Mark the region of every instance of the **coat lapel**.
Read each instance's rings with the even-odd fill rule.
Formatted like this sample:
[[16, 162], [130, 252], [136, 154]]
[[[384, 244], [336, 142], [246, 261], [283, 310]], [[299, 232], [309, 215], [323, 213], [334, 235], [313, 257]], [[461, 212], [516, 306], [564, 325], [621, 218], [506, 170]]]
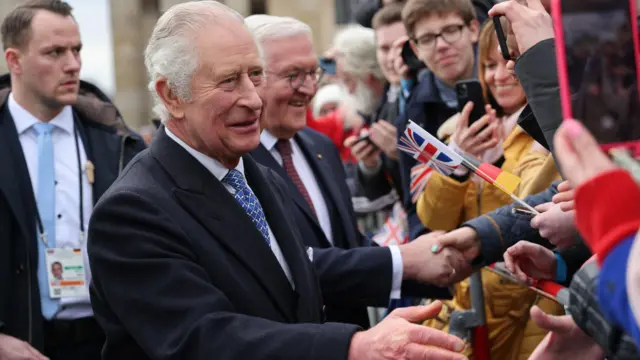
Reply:
[[[352, 248], [359, 246], [355, 241], [355, 234], [348, 234], [350, 228], [347, 224], [351, 223], [351, 216], [342, 199], [345, 195], [351, 196], [348, 194], [342, 194], [335, 183], [334, 172], [329, 163], [329, 154], [323, 153], [318, 145], [316, 145], [311, 137], [303, 130], [298, 132], [295, 138], [305, 157], [310, 165], [317, 180], [327, 191], [330, 198], [325, 198], [325, 201], [330, 201], [335, 205], [342, 220], [339, 225], [341, 230], [346, 231], [345, 237], [349, 243], [348, 246]], [[334, 227], [334, 234], [336, 230]]]
[[[306, 201], [296, 186], [287, 174], [284, 169], [261, 143], [258, 148], [252, 152], [252, 156], [261, 164], [275, 171], [284, 180], [290, 191], [289, 193], [293, 199], [295, 203], [302, 211], [312, 224], [317, 227], [317, 230], [324, 234], [322, 229], [315, 214], [311, 209]], [[327, 239], [323, 236], [321, 241], [326, 241], [326, 246], [331, 246]]]
[[8, 170], [0, 178], [0, 191], [2, 191], [12, 210], [22, 232], [27, 239], [36, 239], [36, 231], [35, 222], [29, 223], [26, 219], [35, 219], [35, 199], [33, 195], [32, 185], [24, 156], [15, 125], [8, 108], [5, 102], [0, 113], [0, 169]]
[[[160, 128], [150, 148], [152, 154], [172, 177], [177, 185], [174, 194], [183, 207], [226, 248], [233, 254], [256, 279], [273, 301], [284, 317], [291, 322], [295, 321], [295, 294], [280, 265], [262, 236], [253, 223], [233, 197], [213, 175], [183, 148], [165, 134], [164, 128]], [[255, 182], [262, 181], [260, 174], [251, 174]]]

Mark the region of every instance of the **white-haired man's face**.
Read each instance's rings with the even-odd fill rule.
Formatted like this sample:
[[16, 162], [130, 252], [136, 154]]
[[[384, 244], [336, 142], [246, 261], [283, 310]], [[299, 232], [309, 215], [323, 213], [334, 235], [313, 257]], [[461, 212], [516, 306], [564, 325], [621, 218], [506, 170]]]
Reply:
[[307, 110], [314, 95], [317, 90], [317, 81], [314, 77], [318, 70], [318, 61], [310, 37], [304, 34], [294, 36], [268, 39], [262, 44], [267, 64], [267, 85], [263, 93], [263, 98], [265, 102], [262, 126], [275, 136], [281, 139], [287, 139], [292, 137], [306, 126], [306, 120]]
[[216, 159], [228, 167], [234, 167], [240, 157], [259, 146], [260, 129], [259, 122], [262, 105], [258, 92], [265, 82], [262, 62], [255, 41], [244, 25], [239, 21], [232, 19], [203, 29], [195, 41], [196, 50], [199, 56], [199, 67], [193, 77], [191, 85], [191, 100], [185, 102], [175, 98], [167, 103], [168, 96], [163, 96], [173, 117], [167, 126], [182, 139], [195, 149]]

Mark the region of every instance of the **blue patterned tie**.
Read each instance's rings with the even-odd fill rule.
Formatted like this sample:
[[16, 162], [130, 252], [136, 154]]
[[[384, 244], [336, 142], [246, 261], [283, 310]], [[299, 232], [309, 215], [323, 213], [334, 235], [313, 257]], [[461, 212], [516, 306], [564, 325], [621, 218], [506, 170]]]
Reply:
[[52, 138], [52, 132], [54, 125], [46, 123], [38, 123], [32, 126], [37, 133], [38, 157], [37, 196], [36, 200], [39, 213], [42, 223], [48, 244], [46, 246], [38, 236], [38, 250], [39, 254], [38, 267], [38, 277], [42, 311], [43, 316], [47, 319], [51, 319], [55, 315], [58, 310], [58, 300], [50, 298], [49, 293], [49, 284], [45, 256], [45, 252], [47, 247], [51, 248], [55, 247], [56, 234], [55, 231], [55, 176], [54, 153]]
[[270, 246], [270, 240], [267, 222], [263, 210], [259, 201], [253, 192], [248, 186], [242, 173], [235, 169], [231, 169], [223, 179], [223, 182], [231, 186], [235, 191], [234, 197], [251, 219], [266, 241]]

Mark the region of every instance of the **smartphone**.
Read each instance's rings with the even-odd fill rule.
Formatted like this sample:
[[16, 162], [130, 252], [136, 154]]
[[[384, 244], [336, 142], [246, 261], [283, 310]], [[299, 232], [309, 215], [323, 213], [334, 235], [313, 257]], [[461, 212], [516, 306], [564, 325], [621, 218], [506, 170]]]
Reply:
[[507, 61], [513, 60], [510, 54], [509, 48], [508, 48], [506, 40], [507, 38], [504, 31], [502, 24], [502, 20], [506, 22], [506, 18], [500, 15], [498, 16], [494, 16], [492, 20], [494, 25], [497, 38], [502, 56]]
[[512, 214], [516, 215], [520, 215], [530, 217], [532, 218], [539, 215], [529, 210], [524, 208], [515, 207], [513, 208], [512, 209]]
[[335, 60], [330, 58], [324, 57], [320, 57], [319, 60], [319, 66], [323, 71], [325, 74], [330, 75], [336, 75], [336, 64]]
[[367, 133], [367, 134], [362, 135], [356, 140], [354, 144], [356, 144], [365, 141], [369, 144], [377, 148], [377, 145], [374, 144], [370, 138], [370, 134]]
[[483, 92], [480, 82], [477, 80], [465, 80], [457, 82], [455, 87], [458, 103], [458, 111], [461, 112], [464, 107], [469, 101], [473, 102], [474, 106], [469, 118], [469, 125], [478, 120], [485, 114], [485, 104]]
[[638, 65], [640, 54], [638, 39], [638, 29], [635, 0], [553, 0], [551, 5], [555, 31], [556, 55], [563, 117], [567, 119], [572, 118], [582, 122], [589, 131], [594, 135], [605, 151], [615, 148], [627, 148], [636, 155], [640, 154], [640, 99], [638, 89], [639, 78]]

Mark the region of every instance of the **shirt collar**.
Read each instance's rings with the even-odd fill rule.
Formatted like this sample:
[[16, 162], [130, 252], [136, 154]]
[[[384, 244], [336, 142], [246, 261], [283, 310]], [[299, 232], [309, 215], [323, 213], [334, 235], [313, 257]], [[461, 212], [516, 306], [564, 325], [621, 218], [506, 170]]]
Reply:
[[[195, 158], [220, 181], [222, 182], [224, 178], [227, 174], [229, 170], [216, 160], [194, 149], [188, 145], [174, 134], [165, 126], [165, 131], [167, 135], [188, 152]], [[246, 179], [244, 172], [243, 160], [241, 157], [239, 162], [235, 169], [239, 171]]]
[[263, 130], [260, 137], [260, 141], [263, 146], [270, 152], [275, 146], [279, 139], [272, 135], [268, 130], [264, 129]]
[[[9, 110], [14, 121], [19, 136], [29, 129], [34, 125], [41, 122], [40, 120], [33, 115], [27, 110], [15, 101], [12, 92], [9, 96], [8, 104]], [[49, 123], [65, 131], [69, 134], [73, 133], [74, 124], [72, 107], [67, 104], [60, 113], [53, 118]]]

